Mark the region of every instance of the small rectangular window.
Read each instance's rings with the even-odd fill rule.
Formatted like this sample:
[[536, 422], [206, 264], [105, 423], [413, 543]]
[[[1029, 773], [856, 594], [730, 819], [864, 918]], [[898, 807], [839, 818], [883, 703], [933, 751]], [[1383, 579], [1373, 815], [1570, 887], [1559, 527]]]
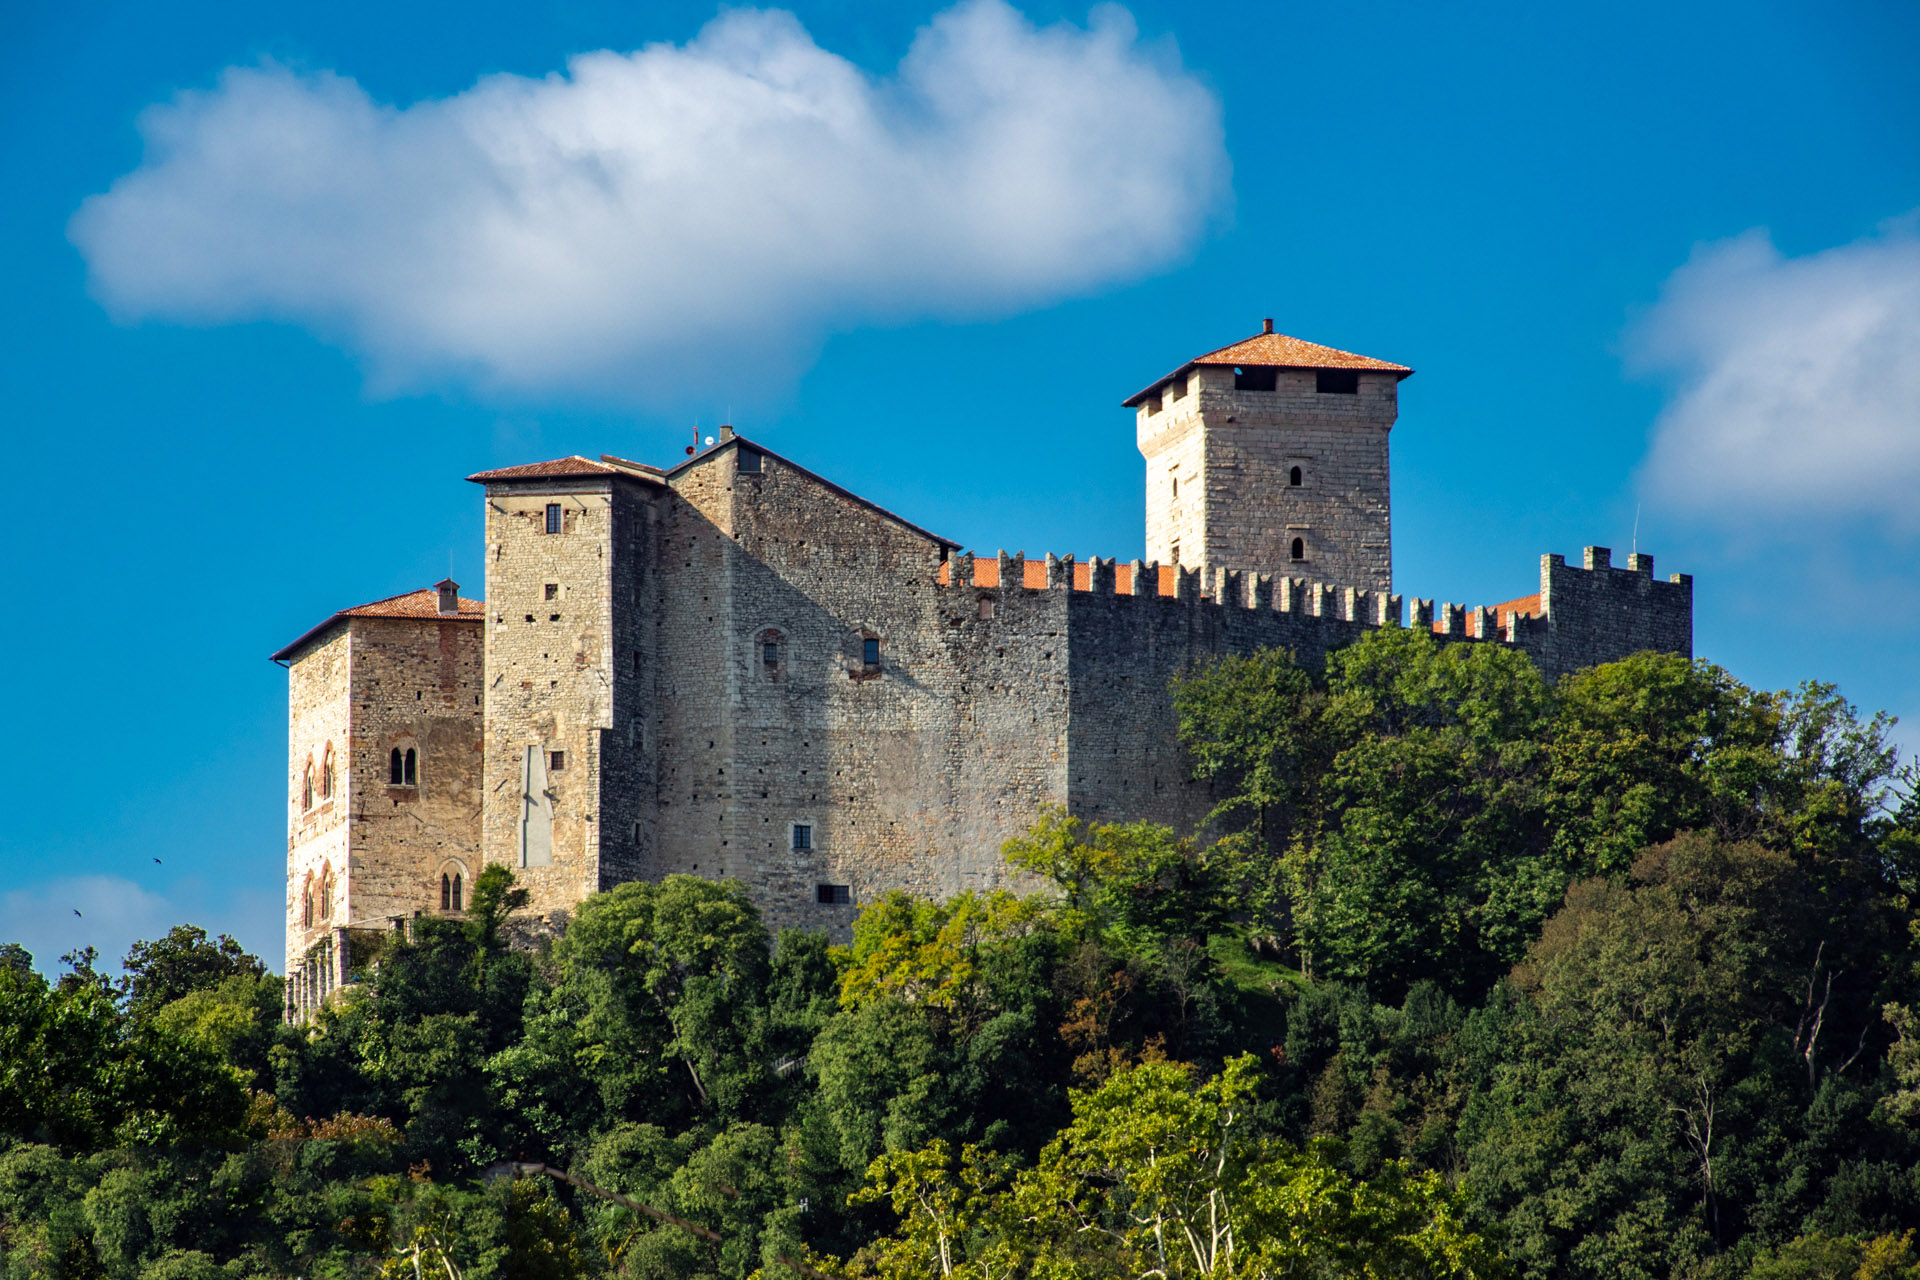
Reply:
[[1270, 392], [1277, 388], [1277, 369], [1273, 367], [1249, 366], [1235, 368], [1235, 390]]
[[565, 750], [554, 750], [549, 752], [549, 772], [561, 772], [565, 766]]
[[847, 905], [851, 903], [850, 886], [838, 884], [816, 884], [816, 903], [823, 905]]
[[810, 850], [812, 847], [811, 826], [804, 824], [795, 824], [792, 829], [792, 849], [799, 851]]
[[559, 596], [559, 585], [555, 583], [548, 583], [544, 585], [544, 599], [548, 601], [558, 600]]
[[737, 470], [744, 474], [758, 474], [762, 472], [761, 453], [751, 449], [741, 448], [737, 450], [738, 456]]
[[868, 666], [877, 666], [880, 662], [880, 641], [876, 638], [866, 638], [863, 642], [863, 662]]
[[765, 642], [763, 646], [763, 663], [769, 666], [777, 666], [780, 656], [778, 642]]
[[1321, 394], [1334, 394], [1357, 395], [1359, 374], [1355, 371], [1347, 370], [1319, 370], [1316, 374], [1316, 393]]
[[550, 503], [545, 506], [545, 532], [549, 534], [557, 534], [563, 531], [563, 515], [561, 503]]

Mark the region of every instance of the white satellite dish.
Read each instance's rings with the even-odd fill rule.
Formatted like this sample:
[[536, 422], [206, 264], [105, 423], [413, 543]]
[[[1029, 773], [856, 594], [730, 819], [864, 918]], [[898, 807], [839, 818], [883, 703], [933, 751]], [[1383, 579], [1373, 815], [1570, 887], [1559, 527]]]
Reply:
[[704, 437], [704, 444], [710, 448], [715, 442], [713, 436]]

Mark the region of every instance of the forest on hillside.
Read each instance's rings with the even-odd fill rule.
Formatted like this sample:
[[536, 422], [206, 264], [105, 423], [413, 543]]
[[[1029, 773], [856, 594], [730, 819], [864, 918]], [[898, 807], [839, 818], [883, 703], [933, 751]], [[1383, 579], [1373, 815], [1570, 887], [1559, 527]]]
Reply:
[[684, 877], [625, 885], [585, 901], [562, 938], [536, 952], [508, 946], [521, 897], [503, 867], [482, 874], [464, 919], [431, 920], [368, 966], [310, 1028], [283, 1025], [281, 982], [232, 941], [187, 925], [135, 947], [111, 980], [82, 952], [49, 981], [19, 947], [0, 943], [0, 1277], [208, 1280], [319, 1277], [1093, 1280], [1128, 1277], [1920, 1278], [1920, 800], [1879, 716], [1863, 718], [1828, 685], [1755, 691], [1708, 663], [1648, 653], [1546, 683], [1523, 655], [1492, 645], [1440, 645], [1422, 631], [1380, 630], [1309, 672], [1283, 650], [1214, 662], [1172, 689], [1194, 767], [1226, 799], [1203, 832], [1092, 824], [1047, 811], [1004, 854], [1047, 891], [867, 902], [844, 949], [808, 932], [770, 933], [738, 885]]

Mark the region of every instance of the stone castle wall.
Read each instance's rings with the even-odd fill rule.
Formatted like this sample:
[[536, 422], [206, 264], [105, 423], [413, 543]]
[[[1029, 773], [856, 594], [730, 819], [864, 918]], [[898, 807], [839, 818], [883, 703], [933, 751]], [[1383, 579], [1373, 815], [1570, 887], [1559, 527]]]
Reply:
[[[1187, 374], [1187, 395], [1143, 403], [1137, 412], [1138, 439], [1147, 461], [1147, 556], [1154, 561], [1179, 563], [1245, 565], [1334, 584], [1384, 591], [1392, 589], [1389, 434], [1397, 416], [1397, 381], [1391, 373], [1360, 373], [1357, 395], [1319, 393], [1314, 370], [1276, 370], [1273, 391], [1235, 390], [1232, 368], [1201, 366]], [[1305, 560], [1293, 561], [1290, 546], [1296, 536], [1304, 542]], [[1288, 483], [1295, 466], [1303, 473], [1300, 487]], [[1178, 496], [1170, 480], [1181, 477]]]

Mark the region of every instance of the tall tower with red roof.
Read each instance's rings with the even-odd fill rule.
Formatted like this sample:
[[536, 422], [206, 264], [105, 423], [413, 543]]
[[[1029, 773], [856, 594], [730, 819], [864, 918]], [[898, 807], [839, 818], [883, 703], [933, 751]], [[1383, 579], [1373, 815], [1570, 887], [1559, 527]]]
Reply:
[[1146, 553], [1148, 561], [1247, 570], [1381, 592], [1392, 591], [1389, 434], [1397, 418], [1397, 385], [1414, 371], [1407, 367], [1278, 334], [1269, 319], [1260, 334], [1192, 359], [1124, 402], [1137, 412], [1137, 441], [1146, 462]]

